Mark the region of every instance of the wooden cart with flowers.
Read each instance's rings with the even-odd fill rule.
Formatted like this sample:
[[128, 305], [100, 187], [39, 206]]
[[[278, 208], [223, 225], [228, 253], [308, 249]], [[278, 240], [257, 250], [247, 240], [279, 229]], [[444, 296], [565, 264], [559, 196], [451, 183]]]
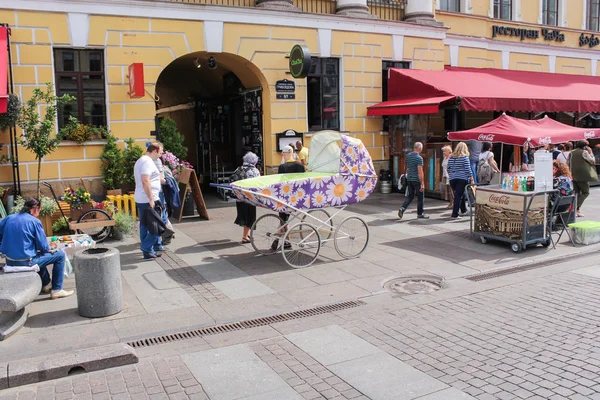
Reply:
[[97, 243], [101, 242], [110, 236], [111, 231], [116, 222], [112, 217], [114, 210], [114, 205], [107, 201], [103, 202], [96, 202], [91, 199], [91, 194], [84, 188], [74, 189], [67, 187], [63, 194], [63, 202], [69, 206], [69, 218], [66, 216], [65, 211], [56, 195], [50, 183], [44, 182], [44, 186], [48, 187], [59, 207], [62, 216], [68, 221], [68, 225], [70, 230], [80, 234], [87, 234]]

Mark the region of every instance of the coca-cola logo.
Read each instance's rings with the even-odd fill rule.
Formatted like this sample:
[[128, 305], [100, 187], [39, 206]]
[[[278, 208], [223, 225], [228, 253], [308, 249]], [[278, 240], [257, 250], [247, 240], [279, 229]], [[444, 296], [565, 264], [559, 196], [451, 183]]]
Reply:
[[503, 195], [492, 194], [489, 198], [489, 202], [492, 203], [500, 204], [505, 205], [509, 205], [509, 196]]
[[494, 139], [495, 135], [493, 134], [480, 134], [478, 137], [478, 141], [487, 141], [492, 142]]
[[596, 137], [596, 132], [594, 131], [586, 131], [588, 132], [584, 132], [584, 138], [587, 139], [591, 139]]
[[551, 144], [552, 140], [551, 137], [542, 137], [544, 138], [540, 138], [539, 141], [540, 145], [547, 145]]

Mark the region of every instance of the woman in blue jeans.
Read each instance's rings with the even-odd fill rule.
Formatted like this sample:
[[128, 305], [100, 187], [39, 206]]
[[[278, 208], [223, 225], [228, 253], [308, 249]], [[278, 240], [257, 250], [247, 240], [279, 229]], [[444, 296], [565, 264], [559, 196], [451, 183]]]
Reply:
[[464, 142], [459, 142], [454, 151], [448, 160], [447, 168], [451, 187], [454, 192], [454, 201], [451, 218], [456, 219], [460, 218], [459, 213], [459, 208], [462, 213], [467, 212], [464, 195], [466, 186], [474, 181], [473, 175], [470, 163], [468, 147]]

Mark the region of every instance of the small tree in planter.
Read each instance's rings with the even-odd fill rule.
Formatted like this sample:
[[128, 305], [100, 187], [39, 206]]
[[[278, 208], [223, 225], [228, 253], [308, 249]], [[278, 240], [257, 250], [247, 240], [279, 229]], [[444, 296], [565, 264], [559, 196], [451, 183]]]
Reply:
[[109, 134], [107, 138], [107, 142], [104, 146], [103, 151], [100, 157], [102, 164], [101, 168], [104, 186], [107, 190], [107, 194], [111, 194], [118, 195], [120, 191], [121, 186], [125, 178], [124, 171], [124, 156], [123, 154], [117, 145], [117, 141], [115, 135]]
[[[38, 163], [37, 174], [37, 196], [39, 199], [41, 194], [40, 189], [41, 163], [43, 158], [54, 151], [58, 146], [60, 142], [60, 137], [55, 134], [55, 123], [57, 112], [57, 108], [59, 104], [75, 100], [74, 97], [66, 94], [58, 97], [53, 92], [52, 84], [47, 83], [45, 90], [37, 88], [33, 90], [33, 95], [21, 108], [17, 124], [23, 131], [17, 139], [20, 145], [33, 152]], [[46, 105], [44, 117], [41, 119], [37, 109], [40, 104]]]
[[179, 159], [186, 159], [189, 151], [185, 145], [185, 137], [179, 133], [175, 122], [173, 119], [166, 117], [161, 120], [159, 128], [159, 134], [161, 143], [163, 144], [164, 150], [170, 152]]
[[144, 154], [144, 150], [139, 146], [135, 143], [133, 138], [128, 138], [125, 142], [127, 146], [123, 154], [123, 171], [124, 175], [123, 184], [129, 188], [135, 188], [135, 178], [133, 172], [134, 166], [138, 159]]

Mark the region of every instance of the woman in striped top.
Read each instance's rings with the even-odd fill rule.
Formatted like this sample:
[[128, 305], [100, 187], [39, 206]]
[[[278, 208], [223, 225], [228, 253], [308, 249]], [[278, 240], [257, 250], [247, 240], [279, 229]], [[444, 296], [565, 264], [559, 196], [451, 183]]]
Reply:
[[452, 215], [451, 217], [454, 219], [460, 218], [459, 213], [459, 207], [462, 214], [467, 212], [464, 195], [465, 188], [469, 183], [473, 183], [473, 176], [470, 164], [468, 146], [463, 142], [459, 142], [449, 159], [447, 168], [451, 187], [454, 191], [454, 199]]

